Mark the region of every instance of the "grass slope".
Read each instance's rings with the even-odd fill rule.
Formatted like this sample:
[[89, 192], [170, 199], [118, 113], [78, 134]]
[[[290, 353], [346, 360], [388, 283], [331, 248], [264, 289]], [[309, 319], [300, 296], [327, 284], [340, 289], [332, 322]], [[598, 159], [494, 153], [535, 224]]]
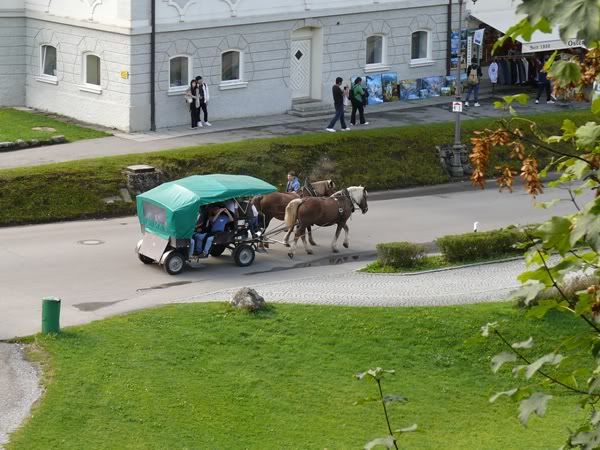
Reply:
[[[253, 175], [283, 188], [287, 171], [292, 169], [313, 180], [331, 178], [340, 186], [363, 185], [373, 190], [440, 184], [450, 180], [441, 168], [435, 145], [453, 141], [454, 123], [440, 123], [358, 131], [353, 131], [351, 135], [319, 133], [272, 139], [262, 139], [141, 154], [102, 158], [0, 171], [0, 225], [13, 225], [75, 219], [108, 217], [135, 213], [135, 205], [126, 202], [104, 203], [103, 198], [119, 195], [119, 188], [127, 186], [123, 170], [127, 165], [147, 163], [163, 170], [165, 180], [172, 180], [194, 174], [227, 173]], [[560, 113], [532, 117], [548, 131], [558, 132], [566, 114]], [[494, 119], [467, 120], [462, 126], [466, 143], [473, 131], [494, 125]], [[594, 117], [588, 112], [569, 112], [567, 116], [580, 125]], [[489, 165], [492, 169], [502, 161], [500, 156]]]
[[[0, 108], [0, 142], [8, 141], [13, 142], [19, 139], [28, 140], [36, 139], [39, 140], [47, 139], [53, 136], [60, 135], [64, 135], [67, 141], [71, 142], [79, 140], [103, 137], [109, 134], [89, 128], [83, 127], [52, 118], [40, 113], [34, 113], [7, 108]], [[46, 127], [55, 128], [54, 132], [31, 130], [35, 127]]]
[[376, 385], [353, 379], [354, 373], [375, 366], [397, 369], [397, 376], [384, 380], [385, 393], [403, 394], [411, 400], [408, 404], [391, 406], [391, 422], [396, 429], [417, 422], [422, 432], [402, 436], [401, 449], [557, 449], [563, 442], [566, 427], [574, 425], [578, 419], [573, 398], [552, 399], [545, 419], [532, 418], [526, 430], [516, 420], [517, 405], [504, 400], [490, 405], [487, 399], [492, 392], [512, 387], [515, 382], [506, 372], [494, 376], [489, 369], [490, 356], [502, 350], [499, 342], [492, 340], [470, 347], [462, 344], [486, 322], [511, 319], [509, 338], [516, 340], [532, 335], [539, 345], [537, 351], [549, 351], [560, 337], [579, 325], [569, 317], [549, 315], [545, 322], [524, 320], [508, 303], [434, 308], [360, 308], [290, 305], [279, 305], [255, 316], [233, 311], [223, 303], [178, 305], [139, 312], [70, 329], [58, 337], [36, 337], [37, 344], [49, 354], [48, 366], [51, 376], [46, 395], [28, 423], [13, 435], [7, 449], [207, 449], [357, 449], [373, 438], [385, 435], [385, 424], [379, 404], [353, 405], [355, 400], [376, 394]]

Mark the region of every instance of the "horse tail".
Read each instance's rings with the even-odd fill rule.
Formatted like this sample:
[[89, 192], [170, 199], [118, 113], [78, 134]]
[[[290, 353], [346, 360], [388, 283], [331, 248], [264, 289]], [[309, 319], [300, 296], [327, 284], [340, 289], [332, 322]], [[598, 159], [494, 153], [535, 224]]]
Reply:
[[304, 200], [300, 199], [295, 199], [290, 202], [286, 207], [284, 220], [288, 230], [292, 230], [297, 221], [298, 213], [298, 209]]

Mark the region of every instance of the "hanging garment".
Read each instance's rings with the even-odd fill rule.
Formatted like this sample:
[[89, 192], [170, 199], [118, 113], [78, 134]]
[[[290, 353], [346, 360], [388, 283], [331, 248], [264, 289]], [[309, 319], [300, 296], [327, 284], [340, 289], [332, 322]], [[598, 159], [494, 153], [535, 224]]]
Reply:
[[488, 70], [488, 74], [490, 81], [492, 84], [496, 84], [498, 81], [498, 65], [496, 62], [492, 62], [489, 67]]

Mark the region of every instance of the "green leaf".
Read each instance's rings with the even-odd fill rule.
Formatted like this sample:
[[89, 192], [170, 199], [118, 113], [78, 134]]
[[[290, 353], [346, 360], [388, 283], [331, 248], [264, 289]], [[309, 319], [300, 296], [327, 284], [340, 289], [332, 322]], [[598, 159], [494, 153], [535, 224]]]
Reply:
[[537, 281], [548, 287], [552, 285], [552, 280], [548, 272], [543, 266], [539, 268], [532, 271], [526, 271], [521, 273], [517, 278], [521, 283], [525, 283], [530, 280]]
[[497, 399], [503, 396], [512, 397], [518, 391], [518, 387], [510, 390], [506, 391], [499, 392], [490, 397], [489, 401], [490, 403], [494, 403]]
[[498, 322], [491, 322], [481, 327], [481, 336], [485, 337], [489, 337], [490, 332], [495, 330], [498, 326]]
[[512, 344], [512, 348], [517, 349], [529, 349], [533, 347], [533, 337], [530, 337], [528, 340], [520, 342], [514, 343]]
[[560, 87], [565, 87], [572, 83], [577, 83], [581, 78], [581, 73], [580, 66], [576, 62], [572, 61], [556, 61], [550, 69], [549, 74], [555, 81]]
[[535, 207], [541, 208], [544, 209], [548, 209], [554, 206], [560, 202], [561, 202], [561, 199], [554, 199], [549, 201], [543, 202], [536, 202], [534, 203]]
[[530, 309], [527, 313], [526, 317], [531, 318], [541, 319], [550, 311], [559, 307], [559, 303], [553, 299], [546, 299], [541, 301], [536, 305]]
[[576, 132], [577, 146], [583, 148], [593, 147], [593, 146], [597, 145], [597, 142], [600, 137], [600, 126], [595, 122], [588, 122], [584, 125], [579, 127]]
[[366, 450], [370, 450], [376, 447], [381, 446], [386, 447], [384, 448], [390, 449], [394, 448], [396, 440], [394, 436], [389, 436], [381, 438], [377, 438], [365, 444], [364, 449]]
[[524, 105], [528, 103], [529, 97], [527, 94], [523, 93], [520, 94], [519, 94], [508, 96], [504, 96], [503, 99], [505, 103], [510, 104], [516, 101], [521, 104]]
[[591, 171], [591, 167], [586, 161], [577, 160], [570, 166], [565, 170], [565, 173], [571, 175], [576, 179], [582, 179], [585, 175]]
[[570, 239], [571, 221], [565, 217], [553, 216], [551, 220], [544, 223], [536, 230], [536, 234], [543, 239], [545, 248], [555, 248], [562, 256], [571, 249]]
[[594, 99], [592, 103], [591, 110], [593, 114], [600, 114], [600, 97], [599, 97], [595, 99]]
[[527, 307], [531, 301], [537, 298], [540, 292], [541, 292], [547, 287], [542, 284], [538, 282], [527, 282], [518, 289], [512, 293], [512, 299], [523, 299]]
[[494, 101], [493, 106], [497, 109], [502, 109], [506, 106], [504, 102], [500, 101]]
[[577, 126], [576, 125], [573, 121], [569, 119], [565, 119], [562, 124], [561, 129], [563, 132], [563, 136], [571, 138], [575, 137], [575, 134], [577, 130]]
[[386, 405], [391, 403], [398, 402], [403, 403], [408, 402], [408, 398], [398, 395], [385, 395], [383, 399]]
[[547, 407], [547, 402], [554, 397], [538, 392], [536, 392], [528, 398], [521, 401], [519, 408], [519, 419], [522, 424], [526, 427], [529, 417], [533, 412], [540, 417], [544, 417]]
[[492, 358], [491, 363], [491, 370], [495, 373], [501, 368], [504, 363], [510, 362], [514, 362], [517, 360], [517, 356], [511, 352], [503, 352], [496, 355]]
[[559, 354], [554, 353], [550, 353], [543, 356], [537, 360], [527, 366], [525, 373], [525, 378], [529, 379], [540, 369], [541, 369], [544, 364], [548, 364], [556, 366], [563, 360], [563, 356]]
[[411, 425], [411, 426], [395, 430], [395, 432], [400, 433], [416, 432], [418, 428], [417, 424], [416, 424]]
[[575, 218], [575, 224], [572, 232], [570, 236], [570, 245], [575, 246], [581, 239], [596, 252], [600, 252], [600, 198], [597, 198], [593, 201], [588, 203], [580, 213]]
[[591, 307], [594, 302], [595, 304], [595, 295], [588, 294], [585, 290], [584, 292], [578, 295], [578, 300], [575, 307], [575, 313], [578, 315], [582, 315], [591, 312]]
[[365, 372], [356, 373], [355, 377], [360, 380], [367, 378], [373, 380], [380, 380], [384, 378], [385, 374], [395, 374], [395, 370], [390, 370], [382, 369], [380, 366], [374, 369], [370, 369]]

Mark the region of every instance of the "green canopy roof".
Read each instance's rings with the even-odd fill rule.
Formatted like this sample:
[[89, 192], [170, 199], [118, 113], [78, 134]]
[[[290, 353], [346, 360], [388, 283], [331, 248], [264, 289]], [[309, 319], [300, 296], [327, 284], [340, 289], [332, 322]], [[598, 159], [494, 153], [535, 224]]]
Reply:
[[270, 184], [253, 177], [240, 175], [211, 174], [213, 175], [197, 175], [166, 183], [137, 196], [136, 202], [139, 220], [146, 230], [154, 233], [162, 237], [190, 238], [195, 227], [200, 206], [224, 201], [235, 198], [247, 197], [274, 192], [276, 188]]

